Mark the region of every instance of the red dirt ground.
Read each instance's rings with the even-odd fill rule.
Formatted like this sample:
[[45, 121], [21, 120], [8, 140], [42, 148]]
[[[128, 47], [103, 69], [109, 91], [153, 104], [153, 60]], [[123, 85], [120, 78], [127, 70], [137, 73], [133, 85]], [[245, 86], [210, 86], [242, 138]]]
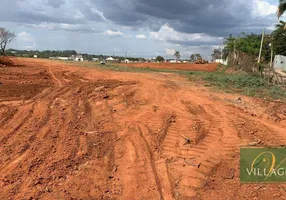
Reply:
[[121, 66], [128, 66], [144, 68], [149, 68], [162, 69], [166, 69], [183, 70], [202, 71], [215, 71], [217, 66], [217, 63], [202, 64], [184, 63], [144, 63], [127, 63], [129, 64], [123, 63], [118, 64]]
[[11, 58], [6, 57], [0, 56], [0, 66], [12, 66], [16, 64], [10, 59]]
[[[15, 58], [12, 60], [22, 66], [0, 67], [0, 131], [0, 199], [45, 199], [49, 200], [60, 199], [148, 200], [231, 199], [256, 199], [261, 200], [286, 199], [286, 184], [239, 184], [239, 147], [248, 146], [250, 142], [261, 141], [260, 146], [275, 146], [286, 145], [286, 121], [285, 104], [278, 102], [268, 102], [242, 96], [242, 103], [234, 100], [240, 96], [213, 92], [178, 75], [165, 73], [133, 73], [106, 71], [70, 66], [61, 62], [44, 60]], [[184, 137], [190, 138], [193, 144], [185, 145]], [[234, 176], [229, 179], [233, 170]], [[200, 167], [192, 165], [200, 163]]]

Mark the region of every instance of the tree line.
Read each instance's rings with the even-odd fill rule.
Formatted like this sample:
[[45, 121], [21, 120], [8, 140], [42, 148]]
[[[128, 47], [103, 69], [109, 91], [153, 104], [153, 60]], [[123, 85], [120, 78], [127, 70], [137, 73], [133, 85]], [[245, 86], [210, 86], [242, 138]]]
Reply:
[[[231, 35], [227, 38], [224, 39], [224, 48], [222, 52], [223, 58], [225, 58], [232, 52], [236, 51], [240, 51], [252, 56], [258, 57], [259, 55], [260, 48], [261, 44], [262, 34], [255, 34], [253, 33], [249, 34], [243, 33], [236, 37], [234, 37]], [[285, 25], [286, 25], [284, 21], [280, 21], [275, 27], [275, 29], [272, 33], [264, 35], [264, 39], [262, 48], [262, 52], [261, 56], [263, 59], [261, 60], [268, 63], [271, 59], [271, 48], [273, 48], [273, 54], [276, 55], [282, 55], [286, 56], [286, 36]], [[216, 49], [213, 51], [217, 51]]]

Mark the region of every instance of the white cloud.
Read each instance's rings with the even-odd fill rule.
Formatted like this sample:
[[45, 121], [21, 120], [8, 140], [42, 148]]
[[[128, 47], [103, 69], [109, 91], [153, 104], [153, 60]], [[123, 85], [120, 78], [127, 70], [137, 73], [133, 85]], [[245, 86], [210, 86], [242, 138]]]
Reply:
[[269, 2], [262, 0], [253, 0], [253, 7], [252, 14], [254, 17], [269, 16], [267, 15], [275, 14], [277, 11], [277, 5], [270, 4]]
[[85, 16], [82, 12], [78, 11], [74, 17], [76, 19], [84, 19], [85, 17]]
[[134, 36], [138, 39], [143, 39], [144, 40], [148, 38], [144, 35], [142, 34], [141, 34]]
[[22, 45], [20, 46], [25, 49], [35, 49], [36, 47], [36, 42], [34, 37], [30, 34], [24, 31], [25, 32], [21, 32], [17, 34], [17, 42]]
[[42, 22], [44, 23], [36, 24], [27, 25], [25, 26], [30, 27], [44, 29], [52, 30], [63, 31], [75, 32], [79, 32], [88, 33], [86, 32], [100, 33], [99, 31], [94, 28], [89, 27], [91, 26], [86, 25], [84, 26], [80, 24], [75, 24], [57, 23], [52, 23]]
[[176, 50], [175, 49], [171, 49], [167, 48], [165, 50], [166, 55], [171, 56], [173, 56]]
[[27, 50], [31, 50], [36, 48], [36, 44], [34, 43], [31, 45], [24, 46], [22, 47], [26, 50], [27, 48]]
[[94, 14], [98, 14], [104, 21], [108, 22], [108, 21], [105, 17], [103, 12], [100, 11], [95, 8], [91, 8], [91, 10]]
[[17, 34], [17, 38], [20, 40], [27, 42], [33, 42], [34, 40], [34, 39], [29, 33], [25, 32], [21, 32]]
[[111, 36], [121, 36], [125, 34], [121, 33], [123, 32], [117, 31], [108, 30], [104, 32], [104, 35]]
[[172, 28], [165, 24], [161, 28], [158, 32], [149, 32], [151, 40], [152, 39], [162, 41], [189, 42], [213, 42], [218, 40], [222, 40], [219, 38], [210, 36], [202, 33], [202, 34], [197, 33], [189, 34], [185, 33], [181, 33], [176, 31]]
[[76, 24], [68, 24], [62, 23], [60, 24], [56, 23], [52, 23], [42, 22], [44, 23], [30, 25], [31, 27], [38, 28], [53, 30], [76, 30], [82, 28], [82, 25]]

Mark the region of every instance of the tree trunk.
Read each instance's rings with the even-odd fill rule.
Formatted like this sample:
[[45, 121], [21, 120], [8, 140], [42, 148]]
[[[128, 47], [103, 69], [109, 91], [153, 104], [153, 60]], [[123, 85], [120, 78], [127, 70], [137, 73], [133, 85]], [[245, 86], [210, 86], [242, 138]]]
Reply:
[[6, 57], [6, 53], [4, 48], [0, 49], [2, 50], [2, 54], [5, 58]]

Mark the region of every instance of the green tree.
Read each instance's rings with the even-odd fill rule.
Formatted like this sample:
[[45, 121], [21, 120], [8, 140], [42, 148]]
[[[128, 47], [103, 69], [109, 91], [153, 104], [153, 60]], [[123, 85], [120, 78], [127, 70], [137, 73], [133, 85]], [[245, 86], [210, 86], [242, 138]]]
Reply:
[[[286, 9], [286, 0], [279, 0], [278, 11], [277, 10], [278, 18], [278, 19], [283, 15]], [[286, 29], [286, 23], [284, 26], [284, 29]]]
[[[236, 38], [231, 35], [230, 36], [230, 37], [224, 39], [224, 44], [225, 46], [223, 52], [223, 57], [226, 58], [229, 54], [230, 53], [234, 51], [234, 50], [243, 52], [249, 55], [254, 55], [252, 56], [258, 57], [261, 43], [261, 39], [262, 35], [261, 34], [259, 35], [251, 33], [252, 34], [241, 33], [241, 35], [240, 36]], [[267, 61], [271, 60], [270, 59], [271, 50], [270, 49], [269, 44], [271, 41], [271, 35], [267, 34], [266, 34], [264, 38], [262, 57]]]
[[174, 55], [176, 60], [176, 61], [180, 60], [181, 55], [179, 51], [175, 51]]
[[286, 1], [284, 0], [279, 0], [278, 10], [277, 15], [278, 13], [278, 18], [280, 18], [282, 16], [286, 9]]
[[220, 49], [214, 49], [213, 52], [213, 54], [211, 55], [214, 60], [218, 59], [222, 59], [221, 58], [222, 53]]
[[196, 58], [195, 54], [191, 54], [190, 58], [191, 62], [193, 62], [197, 59]]
[[276, 27], [274, 31], [272, 33], [273, 42], [274, 54], [277, 55], [282, 55], [286, 56], [286, 42], [285, 44], [286, 38], [286, 33], [284, 29], [284, 28], [286, 25], [286, 23], [284, 21], [280, 21], [280, 23], [276, 25]]
[[190, 58], [192, 62], [196, 61], [197, 60], [201, 60], [202, 58], [201, 54], [197, 53], [193, 54], [191, 54]]
[[202, 58], [201, 54], [197, 53], [194, 55], [196, 56], [196, 60], [202, 60]]
[[223, 54], [223, 58], [225, 59], [230, 53], [234, 51], [235, 48], [236, 38], [232, 37], [232, 36], [231, 34], [228, 38], [224, 38], [224, 48], [222, 52]]
[[163, 62], [165, 60], [164, 57], [160, 56], [157, 56], [155, 60], [157, 62]]

